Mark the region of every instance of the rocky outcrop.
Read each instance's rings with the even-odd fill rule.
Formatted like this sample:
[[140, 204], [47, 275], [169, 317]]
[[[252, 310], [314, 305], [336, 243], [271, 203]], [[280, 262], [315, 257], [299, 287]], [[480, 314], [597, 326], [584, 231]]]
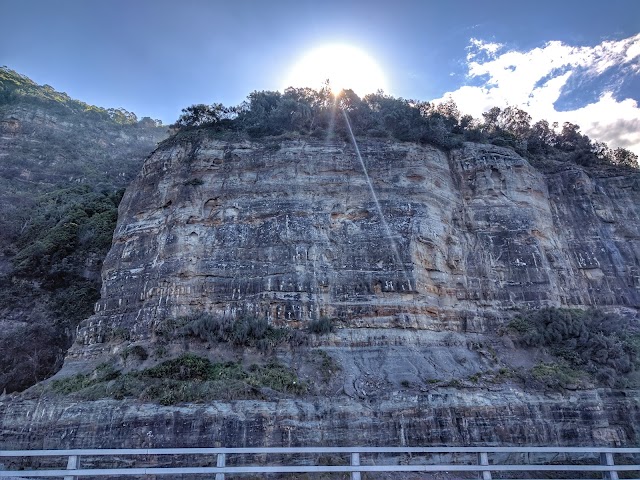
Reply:
[[[13, 447], [51, 447], [50, 439], [61, 439], [54, 446], [77, 447], [343, 445], [515, 444], [630, 445], [638, 442], [640, 398], [637, 391], [588, 390], [540, 393], [509, 379], [476, 383], [484, 376], [496, 378], [499, 366], [529, 366], [538, 359], [521, 356], [497, 331], [519, 306], [605, 307], [636, 318], [640, 301], [638, 285], [640, 177], [636, 173], [614, 174], [558, 163], [542, 172], [511, 150], [490, 145], [469, 144], [448, 154], [430, 146], [365, 139], [359, 144], [372, 184], [370, 188], [351, 144], [339, 141], [299, 140], [228, 141], [187, 134], [163, 143], [147, 160], [122, 200], [112, 248], [103, 265], [102, 297], [94, 315], [81, 324], [60, 377], [92, 368], [130, 345], [154, 344], [157, 326], [167, 319], [204, 311], [216, 317], [261, 316], [275, 325], [303, 328], [316, 318], [331, 317], [339, 327], [333, 334], [314, 338], [309, 348], [322, 349], [340, 368], [326, 388], [304, 397], [164, 407], [130, 401], [68, 402], [49, 398], [0, 403], [4, 443]], [[279, 350], [276, 355], [308, 383], [313, 376], [304, 348]], [[190, 345], [210, 356], [218, 355], [214, 347]]]
[[512, 308], [545, 306], [610, 307], [635, 315], [640, 302], [638, 263], [640, 256], [639, 205], [640, 179], [637, 174], [607, 177], [570, 165], [545, 175], [511, 150], [489, 145], [470, 144], [449, 154], [427, 146], [366, 140], [359, 144], [379, 203], [379, 211], [350, 144], [303, 140], [266, 143], [202, 140], [168, 143], [150, 156], [123, 199], [112, 248], [104, 264], [102, 297], [94, 314], [79, 332], [79, 343], [70, 354], [75, 358], [103, 345], [111, 328], [131, 329], [134, 339], [149, 338], [155, 321], [196, 311], [233, 316], [248, 313], [265, 316], [273, 323], [300, 326], [323, 315], [337, 319], [346, 327], [405, 328], [483, 333]]
[[514, 392], [462, 392], [447, 389], [411, 397], [398, 394], [386, 401], [358, 402], [347, 399], [326, 398], [309, 401], [282, 400], [277, 402], [242, 401], [172, 407], [109, 401], [87, 402], [53, 402], [46, 400], [17, 403], [0, 401], [0, 446], [12, 449], [199, 447], [299, 446], [320, 445], [338, 446], [515, 445], [539, 445], [609, 446], [634, 445], [639, 437], [640, 407], [637, 395], [628, 397], [599, 392], [576, 393], [564, 398], [531, 394], [526, 399]]

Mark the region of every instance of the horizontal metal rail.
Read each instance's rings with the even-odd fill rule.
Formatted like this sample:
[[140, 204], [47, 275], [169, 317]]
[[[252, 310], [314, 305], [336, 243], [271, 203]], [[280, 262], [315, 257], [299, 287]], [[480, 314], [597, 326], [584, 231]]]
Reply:
[[[481, 480], [491, 480], [491, 472], [600, 472], [603, 479], [618, 480], [618, 472], [640, 472], [640, 464], [615, 464], [613, 454], [640, 455], [640, 448], [580, 447], [276, 447], [272, 448], [196, 448], [108, 449], [36, 450], [0, 450], [0, 457], [26, 458], [43, 457], [60, 457], [68, 459], [67, 469], [13, 470], [0, 470], [0, 477], [63, 477], [67, 480], [73, 480], [79, 477], [162, 475], [193, 474], [202, 475], [215, 473], [216, 480], [224, 480], [226, 474], [307, 473], [319, 472], [330, 473], [351, 473], [352, 480], [359, 480], [362, 472], [476, 472]], [[216, 455], [216, 467], [138, 467], [116, 468], [81, 468], [81, 457], [99, 457], [132, 456], [138, 455], [158, 456], [167, 455]], [[346, 460], [350, 459], [350, 465], [273, 465], [263, 459], [259, 465], [227, 466], [226, 460], [228, 455], [265, 455], [269, 454], [291, 455], [310, 454], [343, 454]], [[451, 463], [402, 465], [390, 463], [380, 465], [362, 464], [361, 454], [475, 454], [477, 464], [461, 464]], [[570, 454], [599, 455], [600, 464], [510, 464], [490, 463], [490, 454]]]
[[236, 473], [287, 473], [334, 472], [442, 472], [512, 471], [585, 471], [592, 472], [633, 471], [640, 470], [639, 465], [621, 465], [611, 466], [589, 465], [490, 465], [486, 466], [474, 465], [438, 464], [434, 465], [403, 465], [317, 466], [313, 465], [285, 466], [255, 466], [233, 467], [156, 467], [136, 468], [90, 469], [24, 470], [0, 471], [0, 477], [30, 476], [53, 477], [70, 476], [154, 475], [183, 474]]

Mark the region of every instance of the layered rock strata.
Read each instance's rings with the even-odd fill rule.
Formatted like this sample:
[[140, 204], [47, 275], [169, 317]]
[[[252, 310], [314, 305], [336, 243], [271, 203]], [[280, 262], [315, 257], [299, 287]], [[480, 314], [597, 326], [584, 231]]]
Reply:
[[640, 404], [637, 398], [601, 392], [578, 392], [563, 398], [556, 396], [530, 395], [525, 398], [516, 392], [458, 392], [448, 389], [421, 395], [397, 395], [385, 401], [357, 403], [348, 399], [284, 400], [274, 402], [242, 401], [172, 407], [111, 401], [85, 402], [53, 402], [46, 400], [17, 403], [0, 401], [0, 447], [10, 449], [211, 447], [288, 446], [328, 445], [332, 446], [519, 445], [592, 445], [634, 446], [639, 438]]
[[199, 311], [235, 317], [246, 313], [267, 317], [272, 323], [299, 326], [326, 315], [350, 327], [403, 328], [484, 332], [488, 323], [514, 308], [548, 306], [609, 307], [635, 315], [640, 304], [640, 226], [639, 217], [640, 183], [639, 175], [597, 176], [574, 165], [563, 165], [554, 173], [541, 173], [513, 151], [490, 145], [469, 144], [449, 154], [431, 147], [380, 141], [362, 141], [360, 147], [380, 208], [372, 196], [352, 146], [347, 143], [303, 140], [268, 143], [203, 140], [167, 143], [150, 156], [123, 199], [113, 245], [103, 268], [102, 298], [78, 335], [82, 345], [71, 350], [72, 357], [98, 349], [112, 328], [127, 328], [135, 339], [148, 338], [156, 321]]
[[[163, 407], [125, 402], [28, 402], [3, 404], [3, 430], [12, 445], [48, 447], [46, 438], [63, 438], [65, 446], [340, 445], [514, 444], [631, 445], [638, 441], [639, 392], [592, 390], [558, 393], [535, 393], [514, 381], [473, 383], [470, 379], [497, 372], [499, 365], [531, 367], [538, 359], [521, 357], [495, 330], [520, 307], [602, 307], [636, 318], [640, 302], [639, 176], [625, 171], [588, 171], [575, 165], [549, 162], [543, 172], [511, 150], [490, 145], [470, 144], [448, 153], [427, 146], [368, 140], [359, 143], [377, 199], [373, 195], [350, 143], [312, 140], [227, 141], [193, 137], [177, 137], [160, 146], [148, 159], [122, 201], [112, 249], [104, 263], [102, 294], [94, 315], [82, 323], [61, 375], [88, 368], [122, 348], [122, 339], [114, 341], [114, 332], [127, 331], [128, 342], [153, 343], [155, 327], [167, 319], [204, 311], [218, 317], [261, 316], [273, 323], [301, 329], [314, 319], [330, 316], [339, 328], [335, 333], [314, 342], [342, 367], [325, 395], [265, 401], [214, 402], [205, 406]], [[305, 379], [305, 353], [285, 349], [276, 355]]]

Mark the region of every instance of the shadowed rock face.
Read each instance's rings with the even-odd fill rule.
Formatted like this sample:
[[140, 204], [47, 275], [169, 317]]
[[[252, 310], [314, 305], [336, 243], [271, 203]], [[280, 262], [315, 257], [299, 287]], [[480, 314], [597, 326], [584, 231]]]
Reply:
[[637, 445], [640, 407], [636, 399], [596, 392], [575, 393], [563, 400], [531, 394], [524, 403], [521, 395], [507, 392], [487, 392], [463, 393], [448, 390], [435, 393], [412, 396], [398, 395], [388, 401], [359, 403], [349, 399], [324, 398], [313, 401], [282, 400], [277, 402], [242, 401], [183, 407], [162, 407], [155, 405], [105, 401], [79, 403], [67, 402], [33, 401], [18, 404], [0, 401], [0, 425], [3, 433], [0, 445], [9, 449], [212, 447], [308, 446], [313, 445], [341, 446], [516, 445], [570, 445], [574, 446]]
[[[272, 323], [299, 326], [322, 315], [339, 319], [348, 327], [407, 328], [484, 332], [487, 320], [500, 318], [505, 310], [525, 306], [608, 306], [634, 313], [640, 304], [638, 261], [640, 257], [639, 211], [640, 181], [637, 175], [599, 178], [573, 165], [552, 174], [543, 174], [511, 150], [489, 145], [468, 144], [449, 155], [432, 147], [364, 140], [360, 147], [392, 237], [387, 235], [352, 147], [344, 143], [284, 141], [273, 144], [204, 140], [161, 147], [148, 159], [122, 201], [113, 246], [104, 264], [102, 298], [78, 335], [89, 353], [107, 338], [109, 328], [131, 329], [134, 339], [148, 338], [153, 323], [168, 316], [200, 311], [233, 316], [248, 313], [266, 316]], [[76, 346], [70, 356], [82, 354], [84, 347]]]

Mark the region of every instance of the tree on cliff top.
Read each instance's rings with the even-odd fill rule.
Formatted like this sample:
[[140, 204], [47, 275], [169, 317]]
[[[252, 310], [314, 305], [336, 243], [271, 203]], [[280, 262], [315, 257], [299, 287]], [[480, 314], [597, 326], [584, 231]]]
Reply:
[[215, 103], [211, 105], [199, 104], [182, 109], [182, 113], [178, 120], [171, 127], [176, 129], [180, 129], [190, 127], [197, 127], [217, 125], [225, 120], [230, 120], [235, 117], [235, 113], [234, 109], [228, 108], [219, 103]]
[[558, 158], [586, 166], [610, 164], [638, 168], [638, 156], [622, 147], [613, 150], [581, 133], [578, 125], [565, 122], [561, 128], [542, 119], [531, 126], [531, 115], [517, 107], [493, 108], [484, 113], [482, 121], [461, 113], [453, 100], [439, 104], [393, 97], [380, 92], [361, 98], [351, 90], [343, 90], [336, 96], [328, 89], [288, 88], [282, 93], [275, 91], [253, 91], [244, 103], [234, 107], [226, 107], [219, 103], [208, 105], [200, 104], [187, 107], [173, 127], [177, 132], [199, 128], [212, 128], [245, 133], [253, 138], [280, 135], [287, 132], [317, 136], [334, 134], [346, 136], [347, 132], [340, 109], [348, 113], [354, 133], [359, 136], [390, 137], [398, 140], [432, 144], [447, 150], [460, 146], [463, 141], [486, 142], [513, 148], [519, 153], [530, 157], [558, 153]]

